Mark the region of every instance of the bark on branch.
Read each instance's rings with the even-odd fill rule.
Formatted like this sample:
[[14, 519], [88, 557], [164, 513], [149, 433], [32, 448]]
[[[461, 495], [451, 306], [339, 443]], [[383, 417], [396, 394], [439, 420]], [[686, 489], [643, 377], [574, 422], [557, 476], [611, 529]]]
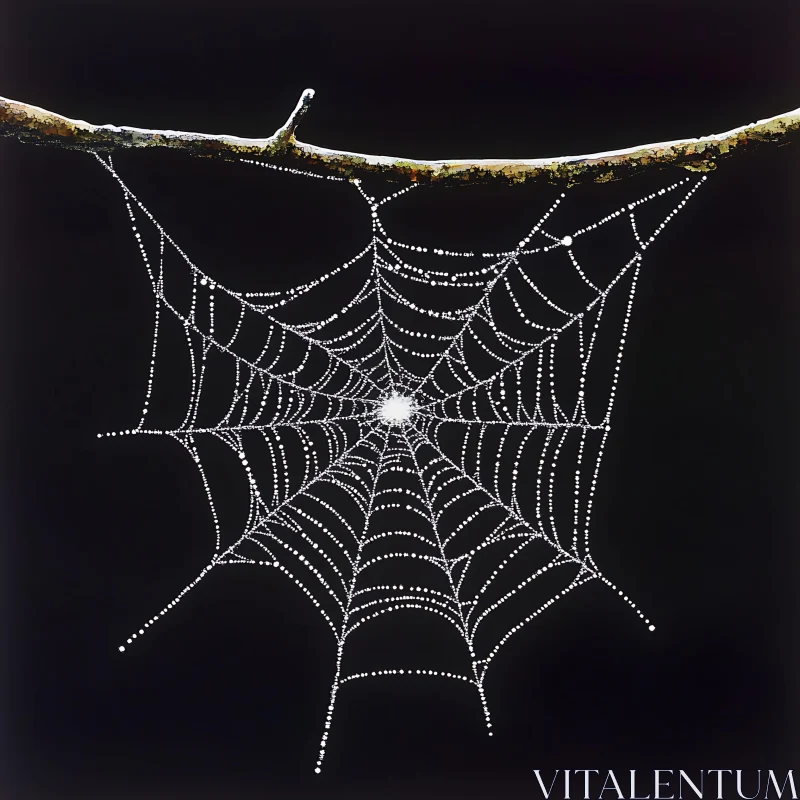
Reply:
[[642, 172], [676, 167], [699, 172], [715, 170], [717, 160], [755, 150], [767, 144], [786, 144], [800, 137], [800, 109], [718, 134], [704, 137], [630, 147], [626, 149], [580, 156], [519, 160], [465, 160], [449, 159], [429, 161], [335, 151], [298, 141], [294, 136], [299, 122], [307, 111], [314, 92], [307, 88], [286, 123], [271, 136], [263, 139], [250, 139], [231, 136], [101, 125], [70, 119], [38, 107], [0, 97], [0, 135], [14, 136], [22, 141], [104, 153], [131, 147], [155, 147], [175, 149], [196, 156], [230, 159], [261, 158], [280, 164], [348, 178], [359, 178], [377, 174], [387, 180], [400, 181], [406, 180], [442, 184], [484, 183], [490, 181], [511, 183], [536, 182], [567, 186], [588, 182], [607, 182]]

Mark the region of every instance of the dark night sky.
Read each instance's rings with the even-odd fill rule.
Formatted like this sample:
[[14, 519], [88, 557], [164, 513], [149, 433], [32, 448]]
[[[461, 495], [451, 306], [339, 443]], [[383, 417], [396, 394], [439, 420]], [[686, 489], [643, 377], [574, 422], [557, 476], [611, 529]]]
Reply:
[[[116, 646], [196, 575], [213, 550], [212, 532], [196, 474], [175, 442], [156, 436], [97, 441], [96, 432], [130, 428], [138, 417], [150, 344], [152, 302], [133, 254], [119, 193], [89, 155], [0, 141], [3, 326], [3, 602], [7, 614], [3, 798], [60, 798], [539, 797], [532, 769], [799, 768], [797, 476], [795, 406], [798, 145], [723, 164], [648, 254], [637, 298], [593, 533], [595, 557], [659, 625], [653, 635], [608, 591], [587, 586], [510, 643], [488, 677], [496, 734], [488, 740], [474, 700], [449, 682], [357, 685], [339, 703], [326, 770], [311, 775], [333, 667], [332, 640], [309, 604], [273, 575], [217, 570], [123, 658]], [[271, 3], [168, 0], [118, 4], [30, 1], [0, 11], [3, 36], [0, 94], [92, 122], [262, 137], [282, 124], [305, 86], [317, 91], [298, 137], [325, 147], [417, 157], [535, 157], [582, 153], [721, 131], [800, 106], [795, 49], [800, 17], [790, 2], [432, 2]], [[221, 281], [248, 290], [293, 285], [352, 251], [369, 230], [354, 198], [213, 162], [130, 152], [119, 157], [118, 168], [184, 248], [214, 264]], [[508, 188], [508, 199], [474, 189], [474, 203], [441, 192], [403, 206], [397, 228], [434, 238], [437, 224], [472, 242], [481, 219], [493, 243], [514, 237], [536, 192]], [[615, 183], [608, 197], [640, 192]]]

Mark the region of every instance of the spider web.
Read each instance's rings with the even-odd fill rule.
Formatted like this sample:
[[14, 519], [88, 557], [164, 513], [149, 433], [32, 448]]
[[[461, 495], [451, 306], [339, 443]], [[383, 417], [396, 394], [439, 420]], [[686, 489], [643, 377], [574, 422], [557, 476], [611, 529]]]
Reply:
[[[250, 564], [282, 572], [309, 598], [331, 630], [336, 646], [335, 670], [316, 767], [321, 772], [338, 692], [347, 683], [384, 676], [436, 676], [462, 682], [476, 689], [489, 736], [493, 727], [483, 684], [489, 665], [512, 636], [581, 585], [598, 579], [621, 597], [652, 631], [655, 627], [627, 594], [602, 574], [590, 551], [589, 528], [599, 469], [606, 444], [634, 296], [645, 251], [706, 178], [684, 178], [566, 233], [557, 222], [566, 192], [540, 211], [528, 232], [507, 251], [478, 253], [400, 242], [388, 234], [381, 217], [382, 207], [418, 187], [415, 183], [379, 200], [359, 182], [253, 161], [243, 163], [351, 186], [362, 198], [372, 219], [372, 236], [361, 251], [318, 278], [286, 290], [242, 293], [229, 290], [193, 263], [118, 175], [111, 160], [97, 157], [119, 184], [156, 303], [153, 345], [145, 400], [137, 427], [99, 435], [166, 435], [183, 445], [199, 471], [216, 529], [216, 547], [209, 563], [177, 596], [126, 640], [130, 646], [215, 568]], [[346, 643], [366, 627], [404, 610], [425, 612], [454, 629], [464, 651], [461, 673], [414, 664], [352, 672], [345, 663]], [[160, 333], [168, 317], [178, 321], [188, 350], [191, 388], [183, 421], [170, 429], [145, 428], [153, 394]], [[199, 444], [211, 436], [235, 454], [247, 481], [249, 507], [243, 529], [231, 535], [220, 522]], [[345, 305], [322, 318], [303, 319], [304, 305], [346, 275], [357, 287]], [[656, 198], [666, 198], [672, 206], [648, 235], [636, 220]], [[623, 242], [627, 254], [610, 265], [597, 256], [609, 238]], [[229, 385], [223, 407], [211, 398], [225, 374]]]

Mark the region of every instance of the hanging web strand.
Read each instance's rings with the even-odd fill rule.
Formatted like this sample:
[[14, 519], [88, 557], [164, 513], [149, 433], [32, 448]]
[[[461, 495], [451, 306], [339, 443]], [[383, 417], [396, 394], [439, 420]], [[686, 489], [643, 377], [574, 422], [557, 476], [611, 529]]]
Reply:
[[[606, 445], [635, 292], [645, 252], [707, 177], [684, 178], [567, 234], [557, 223], [565, 193], [534, 215], [530, 230], [507, 251], [477, 253], [397, 240], [385, 229], [380, 210], [416, 186], [377, 199], [354, 180], [348, 183], [363, 200], [373, 225], [370, 241], [324, 275], [289, 289], [242, 293], [231, 290], [193, 263], [119, 176], [110, 160], [95, 156], [119, 185], [134, 238], [156, 301], [153, 343], [141, 417], [135, 428], [97, 435], [167, 435], [179, 443], [195, 464], [208, 499], [216, 534], [212, 559], [180, 593], [127, 639], [123, 652], [213, 570], [235, 566], [266, 567], [286, 575], [314, 605], [332, 634], [336, 649], [334, 674], [315, 771], [322, 769], [339, 692], [348, 683], [387, 677], [446, 677], [475, 691], [490, 736], [492, 724], [483, 683], [489, 666], [508, 639], [581, 586], [597, 580], [617, 593], [651, 631], [655, 625], [626, 593], [602, 574], [590, 550], [589, 528], [600, 465]], [[366, 671], [348, 663], [348, 642], [410, 610], [437, 621], [462, 643], [464, 670], [455, 672], [411, 662]], [[184, 330], [191, 383], [182, 422], [170, 430], [146, 426], [159, 362], [159, 333], [169, 318]], [[240, 531], [224, 530], [216, 513], [213, 490], [203, 466], [202, 442], [209, 437], [222, 443], [243, 471], [248, 491], [248, 515]], [[297, 312], [345, 271], [358, 275], [357, 290], [340, 311], [296, 322]], [[628, 254], [606, 271], [596, 269], [588, 243], [614, 226], [615, 235], [627, 235]], [[233, 369], [229, 407], [208, 419], [206, 395], [224, 361]], [[549, 257], [549, 270], [566, 270], [578, 287], [566, 298], [553, 296], [536, 264]], [[674, 198], [670, 210], [651, 233], [640, 230], [636, 212], [658, 197]], [[349, 182], [254, 161], [244, 162], [319, 180]], [[559, 486], [569, 494], [569, 526], [558, 516]], [[221, 333], [219, 318], [222, 303], [236, 323]], [[258, 331], [258, 347], [244, 345], [244, 329]]]

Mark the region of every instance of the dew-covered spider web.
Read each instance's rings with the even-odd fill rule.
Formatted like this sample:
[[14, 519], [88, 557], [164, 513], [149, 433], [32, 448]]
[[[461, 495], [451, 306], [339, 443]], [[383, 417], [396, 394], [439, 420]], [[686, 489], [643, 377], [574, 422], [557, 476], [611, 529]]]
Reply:
[[[493, 728], [483, 683], [489, 667], [511, 637], [581, 586], [602, 581], [653, 631], [654, 625], [625, 591], [603, 575], [591, 554], [589, 532], [600, 464], [607, 443], [635, 290], [645, 252], [707, 177], [686, 177], [565, 231], [561, 218], [569, 189], [532, 210], [528, 229], [500, 252], [455, 251], [429, 242], [397, 241], [381, 219], [385, 207], [410, 191], [428, 191], [416, 184], [376, 197], [360, 182], [251, 161], [245, 164], [293, 173], [297, 180], [339, 181], [362, 198], [372, 222], [372, 236], [344, 263], [332, 264], [322, 276], [291, 288], [236, 293], [197, 265], [126, 185], [110, 160], [96, 157], [119, 184], [156, 305], [152, 354], [141, 416], [135, 428], [97, 435], [169, 435], [186, 450], [200, 474], [216, 531], [216, 547], [207, 565], [176, 597], [132, 634], [120, 652], [143, 635], [214, 569], [263, 568], [290, 579], [317, 609], [333, 635], [336, 656], [316, 769], [321, 771], [340, 691], [351, 683], [395, 675], [415, 681], [431, 675], [459, 682], [475, 691], [490, 736]], [[424, 662], [424, 653], [411, 653], [406, 662], [364, 667], [348, 660], [351, 637], [368, 636], [373, 625], [391, 625], [397, 613], [418, 613], [449, 631], [463, 669], [455, 671]], [[160, 336], [168, 321], [181, 333], [188, 354], [190, 383], [182, 420], [165, 429], [149, 427], [152, 396], [160, 375]], [[242, 529], [230, 530], [220, 521], [202, 453], [202, 441], [216, 439], [237, 460], [248, 489], [248, 513]], [[355, 288], [345, 304], [325, 305], [324, 294], [345, 276]], [[618, 246], [615, 259], [603, 248], [611, 238]], [[211, 396], [225, 394], [223, 406]]]

